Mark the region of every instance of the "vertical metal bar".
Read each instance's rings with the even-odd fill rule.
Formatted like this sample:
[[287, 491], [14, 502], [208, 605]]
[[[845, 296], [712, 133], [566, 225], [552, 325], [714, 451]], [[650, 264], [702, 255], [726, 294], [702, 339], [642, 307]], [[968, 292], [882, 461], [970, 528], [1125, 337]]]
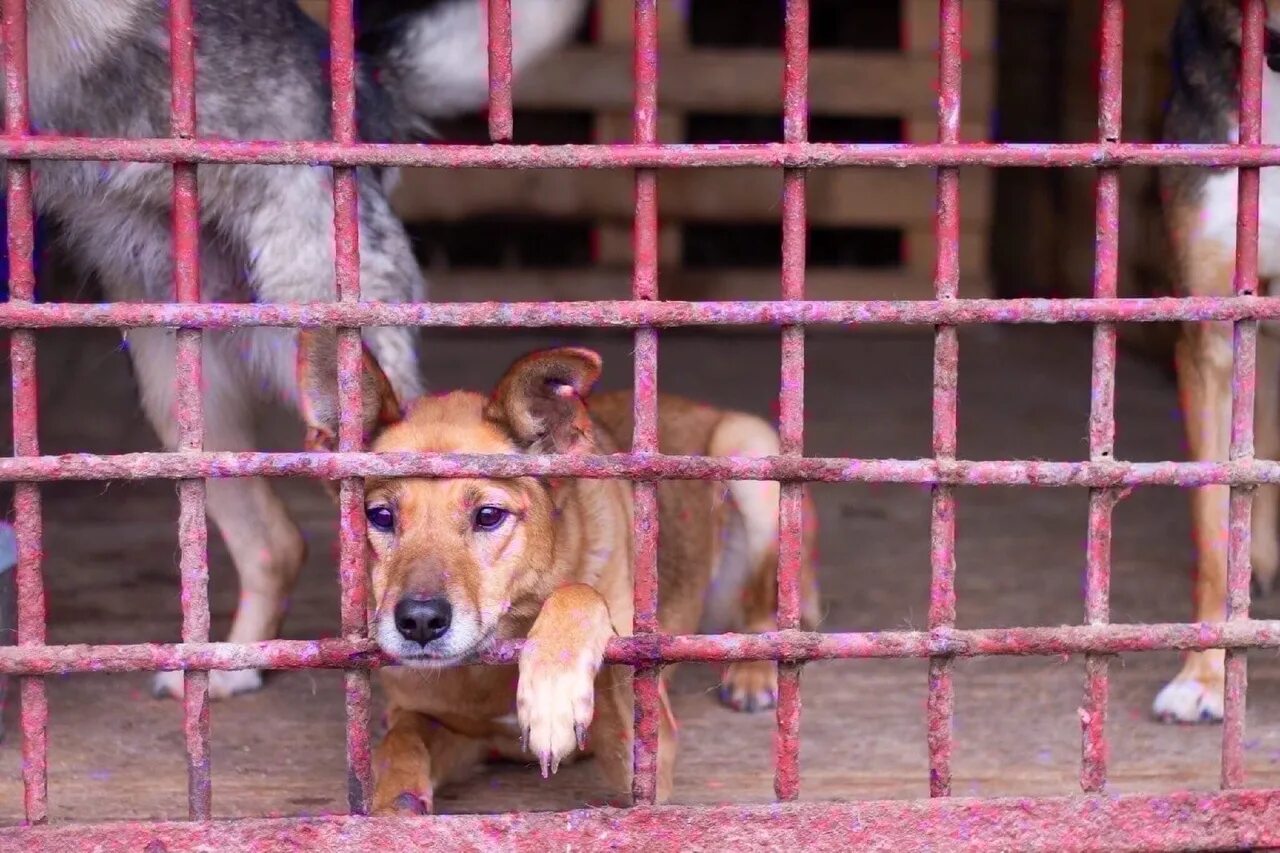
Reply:
[[[41, 566], [43, 554], [40, 495], [36, 484], [15, 484], [15, 530], [17, 539], [18, 641], [20, 645], [42, 645], [46, 640], [46, 603]], [[25, 821], [34, 824], [47, 820], [47, 733], [48, 709], [43, 678], [23, 677], [20, 682]], [[10, 300], [27, 303], [34, 300], [34, 219], [30, 162], [9, 160], [7, 164], [8, 245], [10, 266]], [[14, 456], [39, 455], [37, 423], [38, 394], [34, 332], [14, 329], [10, 339], [10, 350], [13, 411]], [[5, 132], [14, 135], [29, 133], [26, 21], [25, 0], [6, 0], [4, 7], [5, 65]]]
[[[633, 547], [634, 609], [634, 630], [637, 635], [659, 632], [657, 567], [658, 511], [656, 482], [635, 482], [634, 491], [635, 534]], [[657, 138], [658, 16], [656, 0], [635, 0], [634, 91], [633, 138], [634, 144], [653, 144]], [[660, 666], [635, 668], [635, 723], [633, 770], [633, 798], [636, 804], [653, 804], [657, 793], [657, 762], [660, 712]], [[633, 298], [637, 300], [657, 300], [658, 249], [657, 172], [651, 169], [638, 169], [635, 178], [634, 265]], [[635, 389], [633, 451], [637, 453], [657, 453], [657, 331], [652, 328], [639, 328], [635, 336], [634, 371]]]
[[[43, 557], [41, 499], [36, 483], [16, 483], [15, 488], [14, 524], [19, 559], [16, 567], [18, 644], [38, 647], [46, 642], [46, 602], [41, 566]], [[47, 821], [48, 707], [43, 678], [26, 676], [20, 679], [24, 813], [28, 825]], [[33, 302], [35, 293], [34, 250], [34, 221], [31, 162], [11, 160], [7, 162], [8, 247], [10, 270], [10, 300], [16, 303]], [[28, 135], [30, 129], [28, 91], [26, 0], [3, 0], [3, 20], [5, 95], [5, 133], [12, 136]], [[38, 456], [38, 394], [35, 339], [32, 330], [13, 330], [10, 339], [14, 456]]]
[[[1081, 717], [1082, 733], [1081, 789], [1090, 794], [1104, 790], [1107, 777], [1109, 748], [1105, 731], [1109, 696], [1108, 657], [1089, 653], [1086, 657], [1086, 685]], [[1090, 489], [1086, 558], [1085, 618], [1089, 624], [1105, 624], [1109, 619], [1109, 597], [1111, 565], [1112, 513], [1118, 493], [1112, 489]], [[1123, 0], [1101, 0], [1098, 133], [1100, 143], [1118, 142], [1122, 133], [1121, 110], [1123, 85]], [[1116, 332], [1114, 324], [1102, 323], [1095, 325], [1091, 374], [1091, 407], [1089, 427], [1090, 460], [1103, 462], [1113, 457], [1115, 430], [1114, 393], [1116, 366]], [[1116, 297], [1119, 242], [1119, 170], [1102, 168], [1099, 172], [1096, 196], [1094, 298]]]
[[[360, 478], [348, 478], [340, 485], [340, 568], [342, 633], [347, 640], [367, 637], [367, 581], [364, 564], [366, 541], [363, 484]], [[353, 814], [367, 814], [372, 792], [370, 742], [371, 683], [368, 671], [354, 670], [344, 673], [349, 807]], [[330, 13], [333, 138], [338, 143], [352, 143], [357, 137], [353, 0], [331, 0]], [[360, 301], [359, 217], [357, 171], [351, 167], [333, 168], [334, 193], [335, 279], [339, 301], [350, 303]], [[363, 445], [361, 379], [363, 347], [360, 329], [340, 329], [338, 353], [338, 383], [340, 412], [339, 451], [358, 452]]]
[[[807, 141], [808, 119], [809, 0], [787, 0], [785, 17], [783, 102], [784, 112], [784, 141], [790, 143]], [[804, 484], [785, 483], [781, 485], [779, 519], [777, 626], [783, 630], [800, 628], [800, 576], [803, 542]], [[780, 802], [799, 799], [799, 729], [801, 709], [800, 679], [802, 663], [779, 662], [775, 742], [775, 793]], [[784, 169], [782, 224], [782, 295], [784, 300], [804, 300], [805, 291], [807, 221], [806, 216], [806, 175], [802, 169]], [[781, 453], [796, 456], [803, 455], [805, 363], [805, 339], [803, 327], [789, 326], [782, 329], [780, 409]]]
[[[183, 620], [182, 637], [185, 643], [208, 642], [210, 634], [208, 586], [206, 496], [203, 479], [181, 480], [178, 485], [180, 507], [179, 524], [180, 567]], [[177, 302], [200, 302], [199, 220], [196, 166], [190, 164], [174, 164], [172, 189], [173, 281]], [[184, 727], [188, 767], [189, 818], [207, 821], [211, 816], [209, 672], [184, 672]], [[192, 0], [172, 0], [170, 7], [171, 100], [170, 133], [174, 138], [193, 139], [197, 133], [195, 32]], [[202, 391], [202, 332], [198, 329], [178, 329], [176, 403], [180, 451], [203, 450], [204, 422]]]
[[[954, 628], [956, 611], [955, 575], [955, 499], [952, 487], [940, 485], [933, 488], [931, 515], [931, 584], [929, 626], [932, 631]], [[951, 795], [951, 761], [954, 709], [952, 658], [945, 656], [930, 657], [927, 715], [931, 797]], [[938, 142], [952, 145], [959, 141], [961, 94], [961, 54], [962, 0], [940, 0]], [[957, 436], [958, 340], [955, 326], [938, 326], [935, 333], [933, 396], [933, 455], [938, 460], [955, 459]], [[937, 182], [935, 297], [940, 300], [956, 300], [959, 282], [959, 176], [957, 168], [939, 168]]]
[[[1233, 325], [1232, 413], [1229, 457], [1232, 461], [1254, 458], [1254, 429], [1257, 335], [1257, 320], [1241, 320]], [[1266, 10], [1263, 0], [1248, 0], [1243, 5], [1239, 125], [1239, 144], [1256, 145], [1261, 142], [1262, 100], [1262, 53]], [[1254, 487], [1231, 487], [1229, 504], [1227, 572], [1227, 621], [1247, 618], [1250, 604], [1250, 530]], [[1223, 743], [1221, 781], [1224, 788], [1244, 787], [1245, 779], [1243, 748], [1247, 681], [1246, 656], [1243, 650], [1226, 651]], [[1255, 168], [1243, 168], [1238, 171], [1238, 221], [1234, 291], [1236, 295], [1257, 295], [1258, 281], [1259, 170]]]
[[512, 71], [512, 49], [511, 0], [488, 0], [488, 54], [489, 88], [488, 122], [490, 139], [494, 142], [511, 142], [513, 135]]

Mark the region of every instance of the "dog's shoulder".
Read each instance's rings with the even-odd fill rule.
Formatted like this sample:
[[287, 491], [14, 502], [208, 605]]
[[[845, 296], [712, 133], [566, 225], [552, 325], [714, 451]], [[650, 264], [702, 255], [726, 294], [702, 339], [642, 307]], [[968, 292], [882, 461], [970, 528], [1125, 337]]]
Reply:
[[1230, 0], [1184, 0], [1179, 10], [1171, 36], [1172, 90], [1165, 126], [1166, 141], [1207, 143], [1228, 141], [1238, 98], [1239, 48], [1240, 16], [1238, 6]]

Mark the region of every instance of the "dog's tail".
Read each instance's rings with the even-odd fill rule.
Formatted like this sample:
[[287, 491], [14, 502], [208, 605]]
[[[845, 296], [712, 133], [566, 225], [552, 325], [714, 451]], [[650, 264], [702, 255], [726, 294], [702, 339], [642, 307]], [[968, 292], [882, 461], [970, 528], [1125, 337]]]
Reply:
[[[370, 62], [385, 93], [392, 99], [398, 123], [420, 133], [429, 128], [431, 122], [476, 110], [485, 105], [488, 95], [487, 0], [361, 0], [358, 5], [361, 52]], [[568, 41], [580, 26], [589, 0], [511, 0], [513, 73], [517, 74], [544, 56]]]

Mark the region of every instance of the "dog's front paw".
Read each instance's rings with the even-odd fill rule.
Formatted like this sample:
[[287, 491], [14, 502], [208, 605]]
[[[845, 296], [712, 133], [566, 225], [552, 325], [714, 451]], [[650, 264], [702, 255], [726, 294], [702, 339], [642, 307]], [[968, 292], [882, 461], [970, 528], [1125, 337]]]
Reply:
[[[246, 670], [224, 671], [216, 670], [209, 673], [209, 697], [215, 700], [226, 699], [238, 694], [252, 692], [261, 688], [263, 681], [261, 672], [257, 670]], [[180, 671], [158, 672], [153, 681], [153, 694], [159, 698], [183, 699], [185, 691], [184, 673]]]
[[544, 779], [557, 771], [560, 763], [578, 749], [585, 749], [587, 735], [594, 712], [594, 683], [600, 657], [587, 650], [556, 654], [530, 640], [522, 651], [517, 691], [517, 714], [524, 747], [537, 756]]
[[726, 670], [720, 688], [719, 695], [722, 703], [735, 710], [749, 713], [774, 708], [777, 702], [777, 668], [773, 661], [744, 661], [731, 664]]
[[432, 814], [432, 805], [430, 793], [425, 796], [409, 792], [402, 792], [395, 796], [375, 794], [375, 799], [371, 813], [375, 816], [423, 816]]

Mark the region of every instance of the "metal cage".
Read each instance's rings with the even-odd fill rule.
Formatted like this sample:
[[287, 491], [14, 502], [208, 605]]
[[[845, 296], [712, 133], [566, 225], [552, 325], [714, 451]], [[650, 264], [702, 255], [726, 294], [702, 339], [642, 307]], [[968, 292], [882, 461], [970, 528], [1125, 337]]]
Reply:
[[[169, 0], [172, 56], [171, 139], [83, 139], [31, 134], [27, 96], [26, 0], [3, 0], [5, 111], [0, 150], [6, 161], [12, 301], [0, 306], [0, 327], [10, 330], [15, 456], [0, 461], [0, 480], [16, 483], [20, 643], [0, 650], [0, 671], [19, 676], [26, 826], [0, 830], [0, 846], [33, 850], [330, 849], [611, 847], [766, 849], [1173, 849], [1280, 846], [1280, 790], [1247, 790], [1243, 754], [1247, 648], [1280, 648], [1280, 622], [1249, 619], [1249, 524], [1253, 486], [1280, 482], [1280, 463], [1254, 459], [1253, 418], [1258, 321], [1280, 318], [1280, 300], [1257, 295], [1259, 167], [1280, 165], [1280, 148], [1260, 145], [1264, 0], [1245, 1], [1239, 144], [1191, 146], [1121, 142], [1122, 0], [1102, 0], [1097, 142], [1088, 144], [972, 145], [960, 142], [961, 0], [939, 0], [938, 142], [921, 145], [814, 144], [807, 142], [808, 0], [786, 0], [783, 143], [751, 145], [657, 145], [657, 0], [635, 0], [634, 143], [622, 146], [487, 146], [369, 145], [356, 141], [353, 1], [333, 0], [330, 11], [333, 142], [197, 140], [192, 0]], [[607, 661], [635, 666], [634, 808], [557, 813], [393, 819], [365, 818], [370, 796], [370, 671], [381, 659], [367, 635], [362, 476], [514, 476], [531, 474], [635, 480], [635, 635], [610, 642]], [[635, 171], [634, 275], [631, 301], [539, 304], [376, 304], [359, 300], [355, 167], [374, 164], [450, 168], [609, 168]], [[575, 458], [363, 453], [359, 427], [361, 325], [487, 328], [562, 326], [635, 330], [635, 444], [629, 455]], [[174, 479], [180, 487], [181, 644], [55, 646], [46, 644], [40, 481]], [[303, 476], [341, 480], [341, 639], [236, 645], [210, 642], [204, 477]], [[47, 722], [44, 677], [60, 673], [184, 670], [190, 822], [47, 826]], [[211, 819], [208, 670], [322, 668], [345, 670], [350, 815], [220, 822]], [[174, 303], [170, 304], [35, 304], [31, 162], [42, 158], [173, 163]], [[929, 630], [836, 634], [799, 631], [799, 578], [803, 481], [919, 483], [932, 487]], [[199, 292], [196, 167], [202, 163], [330, 164], [334, 174], [337, 302], [320, 304], [203, 304]], [[657, 480], [714, 478], [779, 480], [782, 488], [777, 632], [762, 635], [668, 636], [657, 626]], [[955, 629], [955, 488], [995, 484], [1090, 489], [1085, 606], [1082, 624], [1062, 628]], [[1084, 654], [1080, 796], [1019, 799], [952, 799], [953, 663], [956, 656]], [[966, 462], [957, 458], [957, 327], [965, 323], [1094, 323], [1088, 460]], [[806, 661], [869, 658], [929, 658], [927, 716], [931, 800], [799, 804], [800, 675]], [[178, 328], [180, 450], [173, 453], [42, 457], [37, 440], [35, 329], [90, 326]], [[1088, 167], [1098, 171], [1093, 299], [958, 299], [960, 166]], [[340, 327], [341, 451], [335, 454], [202, 452], [201, 330], [240, 326]], [[805, 295], [806, 181], [807, 170], [840, 166], [928, 167], [937, 170], [935, 295], [928, 301], [808, 302]], [[774, 659], [780, 663], [775, 754], [776, 804], [703, 808], [654, 806], [659, 668], [669, 662]], [[919, 460], [812, 458], [802, 454], [805, 327], [856, 327], [870, 322], [934, 326], [933, 457]], [[754, 303], [660, 301], [657, 288], [657, 169], [770, 166], [785, 170], [780, 298]], [[1124, 651], [1228, 649], [1221, 792], [1108, 796], [1108, 656]], [[1220, 463], [1129, 463], [1113, 458], [1117, 321], [1233, 321], [1235, 351], [1230, 459]], [[761, 459], [685, 458], [656, 453], [656, 379], [658, 328], [776, 324], [782, 335], [781, 456]], [[1111, 625], [1108, 604], [1113, 506], [1130, 486], [1231, 486], [1227, 621], [1213, 624]], [[1240, 169], [1235, 295], [1223, 298], [1117, 299], [1119, 167], [1182, 164]], [[511, 0], [475, 0], [489, 5], [490, 138], [508, 144], [512, 133]], [[520, 644], [503, 643], [485, 656], [488, 663], [514, 663]]]

